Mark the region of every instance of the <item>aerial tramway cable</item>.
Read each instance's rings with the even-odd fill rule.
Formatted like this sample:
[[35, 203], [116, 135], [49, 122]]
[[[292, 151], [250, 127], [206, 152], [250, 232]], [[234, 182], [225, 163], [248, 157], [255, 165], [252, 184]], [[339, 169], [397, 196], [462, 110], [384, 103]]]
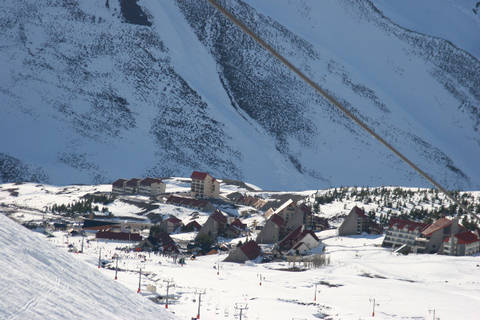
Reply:
[[473, 217], [480, 221], [480, 217], [474, 213], [471, 212], [461, 203], [445, 188], [431, 177], [424, 171], [416, 165], [398, 150], [384, 139], [366, 124], [345, 107], [332, 96], [280, 54], [227, 10], [214, 0], [208, 0], [208, 2], [224, 15], [229, 20], [259, 44], [288, 68], [319, 93], [333, 105], [341, 111], [372, 136], [407, 164], [439, 190], [445, 194], [448, 198]]

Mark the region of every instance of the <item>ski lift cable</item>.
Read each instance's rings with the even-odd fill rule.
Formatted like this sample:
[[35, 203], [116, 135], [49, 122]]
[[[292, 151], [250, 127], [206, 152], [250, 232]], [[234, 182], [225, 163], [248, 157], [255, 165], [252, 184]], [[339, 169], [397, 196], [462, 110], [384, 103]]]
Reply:
[[235, 16], [222, 6], [215, 0], [209, 0], [207, 1], [229, 20], [259, 44], [272, 55], [276, 58], [305, 82], [318, 92], [334, 106], [355, 122], [358, 125], [372, 136], [422, 176], [452, 201], [473, 217], [480, 221], [480, 217], [469, 210], [459, 201], [445, 188], [393, 146], [384, 139], [364, 122], [356, 116], [316, 83], [301, 71], [289, 61], [244, 24], [239, 20]]

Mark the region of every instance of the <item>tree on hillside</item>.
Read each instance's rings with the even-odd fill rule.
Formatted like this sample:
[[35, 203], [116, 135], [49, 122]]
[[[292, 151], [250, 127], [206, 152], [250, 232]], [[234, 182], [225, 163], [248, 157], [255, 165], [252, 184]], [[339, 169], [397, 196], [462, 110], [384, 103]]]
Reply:
[[207, 234], [200, 234], [195, 240], [195, 244], [199, 247], [201, 248], [202, 252], [204, 252], [205, 253], [209, 251], [212, 246], [214, 242], [214, 240]]

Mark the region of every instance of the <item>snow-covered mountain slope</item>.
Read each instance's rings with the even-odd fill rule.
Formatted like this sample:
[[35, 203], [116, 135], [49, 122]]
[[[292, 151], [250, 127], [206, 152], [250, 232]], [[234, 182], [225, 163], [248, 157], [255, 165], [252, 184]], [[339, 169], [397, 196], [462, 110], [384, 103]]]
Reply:
[[[229, 23], [205, 1], [87, 1], [22, 0], [1, 2], [0, 92], [1, 106], [0, 179], [4, 181], [33, 180], [62, 184], [76, 182], [106, 182], [118, 177], [188, 175], [192, 169], [208, 170], [215, 176], [245, 179], [264, 188], [302, 189], [344, 185], [392, 185], [423, 186], [425, 182], [283, 67], [250, 39]], [[313, 1], [252, 1], [231, 0], [222, 2], [248, 25], [428, 172], [450, 188], [479, 188], [480, 172], [475, 161], [480, 156], [479, 115], [480, 89], [480, 61], [466, 51], [471, 47], [422, 34], [402, 28], [402, 21], [388, 20], [369, 0]], [[452, 18], [451, 25], [460, 25], [460, 18]], [[459, 40], [470, 42], [474, 35]], [[398, 11], [398, 17], [409, 14]]]
[[172, 319], [176, 318], [167, 313], [159, 306], [101, 274], [91, 263], [88, 264], [72, 257], [70, 253], [56, 247], [39, 234], [30, 231], [1, 214], [0, 215], [0, 270], [0, 318], [9, 320], [18, 319]]
[[441, 0], [443, 1], [429, 0], [418, 1], [412, 0], [395, 1], [381, 0], [377, 0], [373, 2], [384, 14], [394, 22], [406, 28], [419, 32], [449, 40], [455, 45], [469, 52], [477, 58], [480, 58], [480, 1], [476, 0]]

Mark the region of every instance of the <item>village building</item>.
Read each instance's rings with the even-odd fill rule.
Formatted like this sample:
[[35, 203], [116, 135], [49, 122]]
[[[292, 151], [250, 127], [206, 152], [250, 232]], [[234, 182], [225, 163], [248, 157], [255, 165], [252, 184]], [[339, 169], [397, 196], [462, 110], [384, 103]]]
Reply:
[[289, 199], [278, 208], [272, 213], [281, 216], [285, 223], [285, 227], [287, 231], [293, 230], [303, 225], [311, 225], [312, 213], [310, 209], [303, 204], [299, 205], [295, 204], [292, 199]]
[[125, 187], [124, 189], [126, 194], [137, 194], [138, 192], [140, 181], [140, 179], [136, 178], [132, 178], [126, 182]]
[[378, 234], [383, 232], [383, 228], [365, 214], [365, 211], [356, 206], [354, 206], [349, 213], [339, 228], [338, 231], [339, 236], [355, 235], [364, 233], [369, 233]]
[[330, 225], [327, 218], [323, 217], [315, 216], [316, 215], [311, 215], [312, 218], [309, 227], [309, 229], [317, 231], [322, 231], [326, 230], [330, 228]]
[[167, 198], [166, 203], [168, 204], [185, 207], [194, 209], [199, 210], [205, 212], [213, 212], [215, 209], [213, 205], [207, 200], [203, 199], [196, 199], [192, 198], [182, 197], [172, 195]]
[[409, 246], [415, 249], [414, 252], [418, 252], [416, 251], [417, 246], [423, 247], [423, 244], [417, 244], [416, 240], [420, 238], [421, 232], [427, 228], [429, 224], [418, 222], [412, 221], [404, 219], [395, 218], [391, 218], [383, 241], [382, 246], [387, 247], [399, 247], [405, 245]]
[[227, 219], [227, 224], [221, 235], [227, 238], [236, 238], [242, 235], [243, 234], [245, 234], [245, 229], [240, 228], [237, 226], [230, 223], [230, 219]]
[[106, 218], [103, 216], [94, 216], [94, 218], [83, 219], [82, 229], [88, 231], [96, 232], [99, 231], [126, 232], [133, 233], [137, 233], [141, 231], [150, 227], [151, 223], [149, 220], [132, 217], [118, 217]]
[[191, 175], [192, 182], [191, 183], [191, 193], [193, 197], [200, 198], [219, 198], [220, 186], [219, 182], [214, 178], [207, 173], [203, 172], [194, 171]]
[[276, 211], [272, 209], [274, 208], [270, 208], [266, 211], [265, 211], [264, 215], [265, 219], [269, 219], [275, 212]]
[[248, 229], [246, 224], [242, 223], [240, 219], [236, 218], [233, 222], [230, 223], [230, 225], [236, 228], [240, 231], [244, 232], [245, 231]]
[[453, 236], [446, 237], [444, 240], [442, 250], [444, 254], [456, 256], [472, 255], [480, 252], [480, 240], [476, 234], [470, 231], [465, 230]]
[[279, 214], [274, 214], [266, 221], [265, 225], [258, 235], [256, 239], [257, 243], [266, 244], [271, 244], [275, 243], [279, 241], [284, 232], [285, 221]]
[[262, 252], [261, 249], [255, 241], [251, 240], [242, 245], [239, 246], [230, 251], [229, 256], [223, 261], [228, 262], [243, 263], [247, 261], [254, 260], [261, 255]]
[[166, 184], [160, 179], [152, 178], [147, 177], [147, 178], [141, 180], [139, 184], [138, 193], [141, 194], [149, 196], [157, 196], [161, 194], [165, 193], [166, 188]]
[[125, 193], [125, 187], [127, 180], [125, 179], [119, 179], [112, 183], [112, 194], [121, 194]]
[[116, 222], [104, 220], [84, 219], [82, 227], [83, 230], [96, 231], [100, 231], [111, 230], [111, 229], [116, 227], [120, 228], [121, 225], [120, 222]]
[[207, 235], [213, 239], [216, 239], [218, 235], [223, 235], [226, 229], [227, 225], [227, 217], [219, 210], [215, 210], [209, 217], [200, 230], [197, 235], [197, 238], [202, 235]]
[[295, 254], [304, 254], [312, 249], [316, 248], [320, 245], [320, 241], [313, 231], [304, 229], [304, 226], [301, 226], [291, 232], [283, 239], [279, 243], [279, 249], [285, 251], [285, 250]]
[[115, 240], [126, 241], [141, 241], [142, 239], [141, 235], [137, 233], [122, 232], [102, 231], [98, 231], [95, 235], [96, 240], [97, 239]]
[[161, 222], [160, 225], [160, 229], [165, 232], [169, 234], [173, 233], [176, 230], [182, 226], [183, 224], [181, 220], [174, 216], [171, 216]]
[[267, 201], [263, 199], [258, 197], [250, 196], [245, 195], [238, 192], [233, 193], [235, 194], [229, 194], [228, 197], [232, 201], [237, 204], [248, 206], [250, 206], [256, 209], [260, 209], [267, 204]]
[[304, 221], [304, 225], [306, 229], [318, 231], [322, 231], [330, 228], [330, 226], [327, 218], [321, 217], [314, 215], [311, 209], [311, 208], [304, 204], [299, 204], [297, 209], [303, 212]]
[[195, 220], [188, 222], [183, 228], [182, 226], [182, 231], [187, 232], [199, 231], [200, 230], [202, 226]]
[[159, 231], [140, 242], [137, 246], [137, 250], [146, 251], [169, 253], [179, 253], [178, 247], [174, 240], [170, 237], [168, 233], [161, 231]]
[[462, 227], [457, 223], [458, 219], [451, 220], [447, 218], [440, 218], [430, 225], [425, 229], [421, 233], [421, 238], [417, 240], [418, 251], [426, 253], [435, 253], [439, 252], [443, 243], [445, 238], [456, 234], [460, 231]]
[[[456, 255], [460, 255], [463, 249], [462, 245], [469, 241], [467, 239], [468, 234], [462, 234], [467, 230], [458, 223], [458, 218], [451, 220], [447, 218], [443, 217], [430, 224], [394, 218], [391, 219], [382, 246], [402, 247], [406, 249], [406, 252], [423, 253], [442, 253]], [[459, 240], [461, 242], [460, 247], [456, 247]], [[456, 237], [459, 233], [461, 238]], [[470, 241], [473, 238], [468, 238]], [[473, 247], [476, 245], [470, 245]]]

